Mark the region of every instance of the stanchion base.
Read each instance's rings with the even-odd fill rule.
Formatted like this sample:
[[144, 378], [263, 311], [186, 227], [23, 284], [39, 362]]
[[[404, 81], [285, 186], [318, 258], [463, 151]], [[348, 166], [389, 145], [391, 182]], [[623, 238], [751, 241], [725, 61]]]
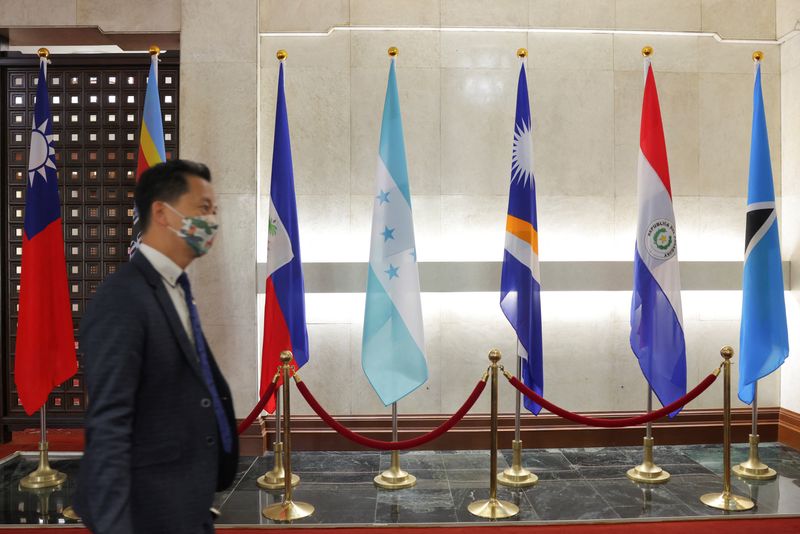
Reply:
[[38, 489], [59, 486], [67, 479], [67, 475], [52, 468], [48, 465], [43, 468], [39, 468], [20, 480], [19, 484], [20, 488], [27, 489]]
[[497, 482], [504, 486], [516, 488], [529, 487], [538, 483], [538, 476], [523, 467], [516, 467], [512, 466], [497, 474]]
[[283, 522], [287, 522], [307, 517], [313, 514], [314, 510], [314, 506], [307, 503], [290, 501], [270, 505], [262, 510], [263, 516], [274, 521]]
[[[261, 489], [270, 490], [277, 490], [285, 488], [285, 479], [283, 469], [280, 473], [276, 473], [275, 470], [271, 470], [257, 479], [256, 483]], [[292, 487], [296, 487], [300, 483], [300, 478], [297, 474], [292, 474], [291, 481]]]
[[639, 483], [658, 484], [667, 482], [670, 479], [671, 475], [666, 471], [654, 464], [647, 464], [643, 463], [628, 470], [626, 474], [629, 479], [635, 482]]
[[711, 493], [703, 495], [700, 499], [703, 504], [718, 509], [729, 511], [745, 511], [754, 508], [755, 503], [748, 498], [741, 496], [723, 492], [721, 493]]
[[382, 489], [392, 490], [396, 490], [408, 488], [415, 486], [417, 482], [417, 480], [415, 476], [408, 473], [401, 469], [394, 470], [390, 468], [373, 478], [375, 485]]
[[777, 472], [764, 464], [751, 465], [749, 461], [737, 465], [732, 468], [732, 472], [738, 477], [745, 479], [758, 480], [770, 480], [777, 477]]
[[69, 507], [64, 508], [62, 512], [63, 517], [68, 520], [73, 521], [80, 522], [81, 520], [80, 516], [76, 513], [72, 506], [67, 506]]
[[469, 512], [476, 516], [491, 519], [499, 519], [513, 517], [519, 513], [519, 508], [513, 503], [496, 499], [485, 499], [476, 501], [468, 505]]

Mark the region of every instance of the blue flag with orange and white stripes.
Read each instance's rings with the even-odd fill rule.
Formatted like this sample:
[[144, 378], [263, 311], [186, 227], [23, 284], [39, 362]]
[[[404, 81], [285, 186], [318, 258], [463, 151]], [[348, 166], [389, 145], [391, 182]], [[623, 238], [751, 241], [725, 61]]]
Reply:
[[739, 399], [748, 404], [753, 403], [756, 382], [777, 369], [785, 360], [789, 353], [788, 334], [776, 206], [762, 91], [760, 63], [756, 63], [755, 75], [747, 209], [742, 316], [740, 331], [740, 350]]
[[[519, 74], [513, 143], [509, 198], [506, 229], [504, 259], [502, 268], [500, 306], [506, 317], [516, 332], [520, 346], [519, 352], [522, 359], [522, 381], [539, 394], [543, 395], [543, 360], [540, 292], [540, 273], [538, 253], [538, 232], [535, 184], [533, 170], [533, 154], [532, 127], [525, 67], [523, 62]], [[541, 407], [525, 397], [524, 406], [536, 415], [540, 412]]]
[[[676, 229], [665, 141], [656, 85], [650, 59], [645, 58], [645, 81], [640, 132], [640, 147], [638, 167], [638, 199], [639, 209], [634, 264], [634, 278], [630, 320], [631, 324], [630, 345], [639, 362], [640, 368], [660, 402], [664, 407], [686, 394], [686, 354], [682, 315], [680, 275], [677, 252]], [[678, 414], [678, 409], [671, 416]]]

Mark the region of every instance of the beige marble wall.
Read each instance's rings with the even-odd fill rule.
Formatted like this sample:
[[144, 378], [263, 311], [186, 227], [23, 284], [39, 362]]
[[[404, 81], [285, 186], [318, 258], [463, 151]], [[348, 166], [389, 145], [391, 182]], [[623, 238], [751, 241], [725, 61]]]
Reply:
[[257, 393], [257, 376], [255, 369], [259, 347], [256, 338], [255, 256], [257, 188], [256, 174], [257, 60], [257, 38], [258, 5], [256, 0], [184, 0], [181, 5], [181, 36], [180, 157], [201, 161], [210, 166], [220, 209], [221, 232], [208, 256], [196, 262], [191, 268], [191, 275], [205, 332], [212, 348], [233, 389], [237, 415], [243, 417], [249, 412]]
[[[172, 32], [179, 31], [181, 27], [181, 0], [139, 0], [135, 1], [123, 0], [0, 0], [0, 27], [27, 26], [97, 26], [106, 32], [133, 32], [137, 31], [156, 32]], [[52, 43], [41, 43], [45, 45]]]
[[[636, 164], [642, 91], [642, 45], [655, 46], [654, 66], [664, 120], [683, 261], [741, 261], [753, 82], [752, 45], [720, 43], [709, 37], [443, 32], [335, 32], [325, 37], [261, 37], [261, 204], [268, 196], [277, 70], [276, 49], [287, 48], [286, 84], [304, 262], [367, 261], [376, 152], [388, 65], [386, 47], [399, 46], [397, 68], [420, 261], [500, 261], [518, 67], [515, 50], [529, 48], [528, 75], [534, 126], [535, 169], [539, 199], [540, 247], [542, 261], [631, 260], [636, 218]], [[681, 0], [677, 2], [612, 0], [544, 0], [492, 2], [420, 0], [402, 3], [367, 0], [319, 2], [262, 0], [261, 31], [322, 31], [333, 25], [506, 26], [634, 28], [720, 32], [726, 38], [776, 38], [776, 2]], [[628, 345], [629, 292], [544, 292], [543, 298], [546, 393], [552, 400], [580, 410], [634, 410], [644, 405], [645, 385]], [[486, 364], [486, 351], [497, 345], [513, 368], [514, 335], [500, 311], [495, 293], [423, 294], [426, 347], [431, 374], [428, 384], [401, 402], [401, 412], [450, 413], [459, 406]], [[309, 294], [307, 301], [312, 360], [302, 374], [333, 413], [385, 413], [359, 369], [364, 296], [356, 294]], [[721, 345], [738, 343], [741, 292], [686, 291], [683, 296], [690, 386], [717, 365]], [[766, 54], [763, 77], [776, 186], [781, 185], [781, 57], [778, 45], [758, 45]], [[761, 402], [763, 406], [780, 404], [780, 373], [762, 382]], [[715, 389], [696, 401], [695, 407], [721, 407], [721, 396]], [[513, 409], [511, 390], [502, 389], [503, 410]], [[265, 239], [259, 239], [257, 258], [266, 260]], [[592, 395], [575, 395], [577, 385]]]

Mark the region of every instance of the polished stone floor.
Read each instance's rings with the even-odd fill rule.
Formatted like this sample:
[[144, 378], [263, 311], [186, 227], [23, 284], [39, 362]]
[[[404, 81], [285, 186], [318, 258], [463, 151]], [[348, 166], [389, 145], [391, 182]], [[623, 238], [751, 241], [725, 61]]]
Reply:
[[[508, 521], [522, 522], [618, 520], [622, 518], [676, 518], [717, 516], [726, 513], [704, 506], [698, 499], [704, 493], [721, 491], [722, 447], [714, 445], [656, 447], [656, 462], [673, 475], [668, 483], [655, 486], [636, 485], [625, 478], [626, 469], [642, 460], [640, 447], [569, 449], [537, 449], [525, 451], [522, 463], [541, 477], [538, 485], [516, 492], [500, 487], [499, 497], [516, 503], [522, 512]], [[471, 501], [488, 497], [488, 451], [414, 451], [401, 455], [401, 466], [419, 478], [416, 487], [398, 491], [378, 490], [372, 483], [373, 476], [390, 465], [388, 452], [300, 452], [293, 454], [293, 466], [302, 479], [294, 498], [315, 505], [315, 514], [297, 523], [314, 524], [430, 524], [480, 521], [466, 510]], [[60, 511], [69, 504], [80, 459], [56, 455], [52, 465], [70, 475], [64, 487], [50, 493], [34, 494], [19, 490], [17, 481], [35, 467], [35, 457], [17, 456], [0, 465], [0, 524], [65, 522]], [[754, 498], [758, 506], [752, 511], [734, 514], [748, 516], [800, 515], [800, 452], [776, 443], [761, 444], [761, 459], [779, 472], [777, 480], [753, 483], [734, 478], [734, 492]], [[216, 506], [223, 512], [217, 524], [271, 524], [261, 516], [261, 508], [280, 500], [283, 493], [259, 491], [254, 481], [271, 467], [271, 458], [247, 458], [240, 461], [240, 474], [231, 490], [216, 495]], [[733, 462], [746, 460], [746, 445], [734, 445]], [[497, 462], [502, 469], [511, 462], [510, 451], [503, 451]]]

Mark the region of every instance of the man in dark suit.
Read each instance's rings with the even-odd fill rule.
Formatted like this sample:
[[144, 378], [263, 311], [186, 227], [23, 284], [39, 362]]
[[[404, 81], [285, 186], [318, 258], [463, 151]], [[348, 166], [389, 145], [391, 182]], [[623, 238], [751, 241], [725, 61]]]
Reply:
[[143, 231], [142, 244], [131, 261], [104, 282], [95, 295], [82, 322], [80, 336], [88, 395], [88, 410], [85, 421], [86, 447], [80, 470], [75, 510], [94, 534], [190, 534], [214, 531], [211, 507], [215, 491], [229, 487], [235, 475], [238, 457], [238, 443], [230, 390], [215, 361], [203, 333], [185, 268], [210, 248], [217, 228], [215, 197], [208, 168], [195, 162], [176, 160], [156, 165], [142, 174], [134, 194]]

